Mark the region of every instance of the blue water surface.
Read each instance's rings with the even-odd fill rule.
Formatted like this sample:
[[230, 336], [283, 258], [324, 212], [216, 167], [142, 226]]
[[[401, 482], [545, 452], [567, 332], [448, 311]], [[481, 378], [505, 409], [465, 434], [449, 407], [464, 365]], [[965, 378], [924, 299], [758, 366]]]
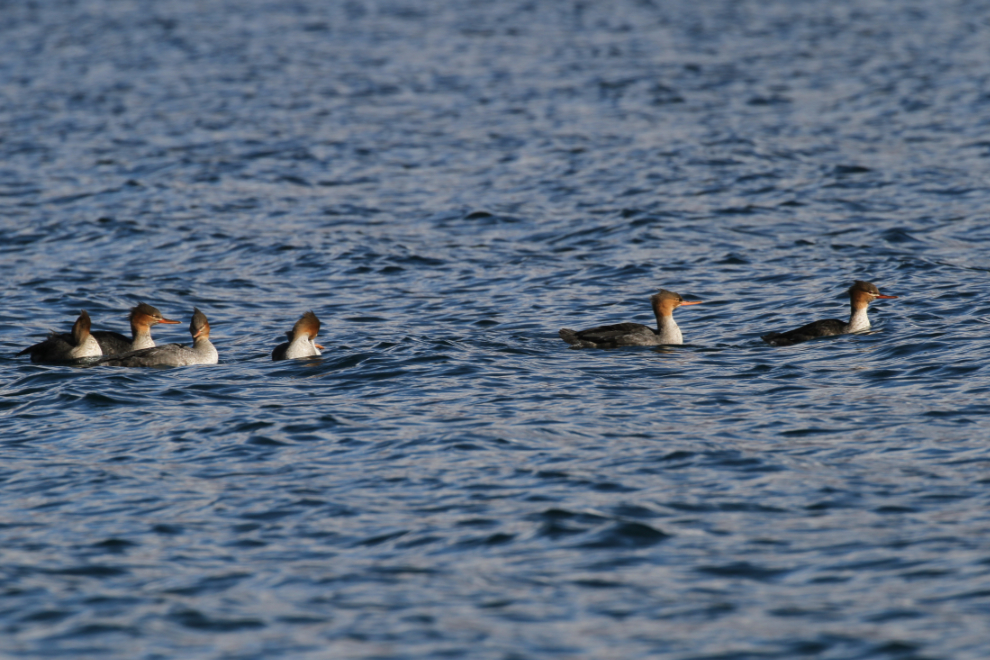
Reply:
[[[0, 629], [2, 658], [361, 659], [983, 659], [990, 648], [990, 50], [990, 9], [976, 1], [584, 1], [270, 0], [41, 0], [0, 3]], [[194, 305], [209, 317], [221, 364], [169, 370], [35, 365], [16, 353], [88, 310], [96, 329], [125, 331], [127, 310], [143, 300], [184, 325], [155, 327], [158, 343], [183, 342]], [[704, 304], [677, 310], [686, 345], [660, 349], [572, 350], [557, 337], [558, 328], [652, 319], [648, 297], [662, 286]], [[845, 289], [860, 278], [899, 298], [873, 304], [871, 332], [773, 349], [759, 335], [849, 313]], [[322, 319], [322, 358], [272, 363], [269, 352], [310, 308]]]

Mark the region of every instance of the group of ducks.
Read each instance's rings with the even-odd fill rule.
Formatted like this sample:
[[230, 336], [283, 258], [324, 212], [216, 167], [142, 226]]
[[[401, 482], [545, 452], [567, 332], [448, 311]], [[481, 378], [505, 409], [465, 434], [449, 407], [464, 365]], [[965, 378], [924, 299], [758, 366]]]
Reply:
[[[657, 329], [637, 323], [625, 323], [595, 327], [577, 332], [566, 328], [559, 330], [559, 336], [574, 348], [611, 348], [625, 346], [645, 346], [683, 344], [682, 334], [673, 317], [673, 312], [677, 307], [700, 304], [700, 301], [686, 301], [677, 293], [662, 289], [650, 298], [657, 321]], [[773, 346], [788, 346], [813, 339], [869, 330], [870, 325], [867, 313], [868, 304], [877, 299], [896, 299], [898, 296], [882, 295], [873, 283], [864, 281], [855, 281], [848, 291], [851, 307], [849, 323], [836, 319], [820, 320], [783, 333], [773, 332], [763, 335], [761, 339]]]
[[[70, 333], [51, 333], [46, 340], [22, 350], [18, 355], [30, 354], [33, 363], [58, 363], [84, 361], [88, 364], [131, 367], [184, 366], [199, 364], [217, 364], [218, 352], [210, 341], [210, 326], [205, 314], [195, 307], [189, 328], [194, 343], [191, 347], [179, 344], [156, 346], [151, 336], [151, 327], [158, 324], [177, 324], [181, 322], [165, 318], [158, 309], [145, 303], [140, 303], [130, 310], [131, 339], [117, 332], [91, 330], [91, 320], [85, 309], [80, 313]], [[324, 346], [314, 343], [321, 324], [312, 311], [304, 314], [288, 334], [288, 340], [273, 349], [272, 360], [279, 360], [319, 356]]]
[[[33, 363], [55, 363], [85, 360], [87, 363], [126, 367], [179, 366], [218, 363], [218, 352], [209, 340], [210, 326], [205, 315], [196, 307], [189, 328], [194, 344], [190, 347], [178, 344], [156, 346], [151, 337], [151, 326], [158, 324], [177, 324], [181, 322], [164, 318], [158, 308], [141, 302], [130, 311], [131, 338], [115, 332], [91, 330], [91, 319], [86, 311], [81, 312], [70, 333], [53, 333], [44, 341], [24, 349], [18, 355], [30, 354]], [[677, 293], [662, 289], [650, 299], [657, 322], [657, 328], [635, 323], [608, 325], [577, 331], [564, 328], [559, 331], [560, 337], [574, 348], [612, 348], [626, 346], [649, 346], [683, 344], [682, 334], [673, 317], [676, 307], [700, 304], [700, 301], [686, 301]], [[875, 299], [896, 299], [891, 295], [882, 295], [873, 283], [857, 280], [849, 289], [851, 312], [848, 323], [835, 319], [819, 320], [784, 333], [772, 332], [761, 337], [772, 346], [787, 346], [817, 338], [864, 331], [871, 328], [866, 309]], [[324, 347], [314, 342], [321, 326], [314, 312], [308, 311], [296, 322], [286, 341], [272, 351], [274, 361], [319, 356]]]

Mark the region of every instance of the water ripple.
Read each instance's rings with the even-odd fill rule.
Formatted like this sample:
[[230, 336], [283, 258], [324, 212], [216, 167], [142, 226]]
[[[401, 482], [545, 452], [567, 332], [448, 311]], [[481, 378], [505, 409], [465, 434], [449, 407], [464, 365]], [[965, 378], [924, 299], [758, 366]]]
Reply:
[[[0, 486], [4, 500], [0, 623], [10, 657], [525, 658], [984, 657], [986, 645], [987, 373], [987, 149], [985, 126], [988, 24], [971, 5], [607, 3], [240, 3], [236, 6], [96, 1], [84, 5], [33, 3], [6, 6], [0, 38], [0, 272], [7, 283], [0, 321]], [[126, 310], [142, 300], [185, 322], [195, 305], [208, 313], [219, 366], [153, 370], [35, 365], [15, 353], [88, 310], [97, 329], [126, 330]], [[676, 312], [686, 344], [656, 349], [569, 350], [557, 329], [653, 319], [648, 297], [662, 286], [704, 303]], [[901, 297], [871, 306], [872, 331], [784, 348], [767, 347], [759, 335], [847, 313], [845, 288], [858, 278]], [[274, 363], [269, 352], [307, 309], [321, 317], [321, 358]], [[188, 341], [184, 326], [158, 326], [158, 343]]]

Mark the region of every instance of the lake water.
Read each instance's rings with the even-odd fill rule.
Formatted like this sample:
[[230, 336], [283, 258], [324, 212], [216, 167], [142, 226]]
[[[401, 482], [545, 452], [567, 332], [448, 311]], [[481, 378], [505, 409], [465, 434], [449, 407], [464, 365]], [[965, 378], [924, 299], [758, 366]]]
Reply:
[[[0, 522], [0, 654], [5, 658], [670, 659], [983, 659], [990, 643], [990, 11], [974, 2], [754, 2], [342, 0], [0, 2]], [[221, 362], [216, 366], [150, 370], [33, 365], [15, 353], [88, 310], [97, 329], [126, 330], [126, 310], [141, 300], [184, 324], [155, 328], [158, 343], [185, 342], [194, 305], [208, 316]], [[676, 312], [686, 345], [665, 349], [571, 350], [557, 336], [558, 328], [652, 319], [648, 297], [662, 286], [704, 303]], [[849, 313], [845, 290], [858, 278], [901, 298], [872, 305], [873, 332], [772, 349], [758, 335]], [[323, 320], [321, 359], [272, 363], [269, 352], [310, 308]]]

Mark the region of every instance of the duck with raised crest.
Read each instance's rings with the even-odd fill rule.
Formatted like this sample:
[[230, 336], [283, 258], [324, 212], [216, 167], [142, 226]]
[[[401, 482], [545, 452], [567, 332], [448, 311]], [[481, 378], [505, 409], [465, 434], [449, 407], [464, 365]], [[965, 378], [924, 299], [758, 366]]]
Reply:
[[700, 304], [701, 301], [685, 301], [679, 294], [663, 289], [650, 298], [653, 310], [657, 320], [657, 328], [635, 323], [625, 323], [601, 326], [579, 331], [574, 331], [566, 328], [559, 330], [559, 336], [574, 348], [610, 348], [626, 346], [650, 346], [683, 344], [682, 334], [673, 317], [673, 312], [677, 307]]
[[864, 331], [870, 329], [871, 325], [867, 315], [867, 308], [872, 301], [878, 299], [896, 299], [898, 296], [880, 294], [879, 290], [873, 283], [864, 281], [855, 281], [848, 291], [850, 299], [851, 311], [849, 323], [836, 319], [826, 319], [813, 322], [793, 330], [781, 333], [773, 332], [766, 334], [761, 337], [764, 341], [773, 346], [788, 346], [818, 338]]
[[151, 336], [151, 326], [158, 324], [179, 324], [181, 321], [171, 320], [163, 317], [162, 313], [156, 308], [148, 304], [141, 302], [130, 310], [129, 319], [132, 336], [128, 338], [120, 333], [109, 331], [97, 331], [92, 333], [99, 345], [104, 356], [110, 357], [148, 348], [154, 347], [155, 344]]
[[272, 361], [320, 356], [323, 346], [315, 343], [315, 339], [320, 329], [320, 321], [312, 311], [307, 311], [294, 325], [292, 331], [286, 333], [288, 341], [277, 346], [272, 353]]
[[71, 333], [58, 333], [52, 332], [46, 340], [22, 350], [17, 355], [30, 354], [32, 363], [50, 363], [65, 362], [88, 358], [99, 357], [103, 354], [99, 344], [90, 331], [91, 325], [91, 320], [87, 312], [83, 309], [78, 317], [73, 326]]

